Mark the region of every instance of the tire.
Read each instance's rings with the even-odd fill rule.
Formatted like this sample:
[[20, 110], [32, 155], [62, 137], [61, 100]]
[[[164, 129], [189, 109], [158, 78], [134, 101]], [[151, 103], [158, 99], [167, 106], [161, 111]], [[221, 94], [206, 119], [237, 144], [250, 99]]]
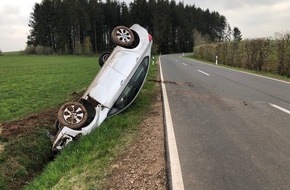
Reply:
[[82, 127], [86, 123], [88, 116], [87, 110], [86, 109], [81, 103], [77, 102], [70, 102], [66, 103], [59, 109], [58, 114], [58, 120], [60, 124], [68, 127], [74, 129], [78, 129]]
[[124, 26], [116, 26], [112, 32], [111, 37], [111, 38], [113, 42], [117, 45], [124, 47], [130, 47], [134, 42], [134, 35], [132, 31], [128, 28]]
[[101, 55], [99, 58], [99, 63], [100, 67], [102, 67], [110, 55], [112, 53], [107, 52], [102, 54]]

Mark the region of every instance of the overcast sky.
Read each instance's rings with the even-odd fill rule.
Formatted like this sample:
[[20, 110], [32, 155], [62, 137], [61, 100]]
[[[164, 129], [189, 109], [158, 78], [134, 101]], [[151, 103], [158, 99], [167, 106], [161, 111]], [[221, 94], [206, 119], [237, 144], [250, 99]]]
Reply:
[[[273, 0], [184, 0], [184, 4], [190, 4], [203, 9], [208, 9], [211, 11], [218, 11], [220, 14], [225, 16], [233, 29], [233, 27], [238, 27], [242, 33], [243, 39], [248, 38], [265, 37], [274, 36], [275, 32], [290, 32], [290, 0], [279, 0], [281, 1]], [[3, 52], [23, 50], [26, 45], [27, 36], [29, 33], [28, 20], [29, 22], [29, 16], [32, 11], [32, 7], [37, 1], [39, 4], [42, 0], [1, 0], [0, 5], [0, 48]], [[129, 2], [133, 0], [123, 0]], [[179, 0], [175, 1], [179, 3]]]

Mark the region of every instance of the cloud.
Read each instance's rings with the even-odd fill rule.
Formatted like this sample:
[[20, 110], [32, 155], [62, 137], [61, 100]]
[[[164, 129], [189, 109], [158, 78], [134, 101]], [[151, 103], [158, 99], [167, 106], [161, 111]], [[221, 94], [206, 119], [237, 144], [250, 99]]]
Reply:
[[10, 51], [23, 50], [25, 47], [26, 38], [27, 34], [27, 28], [23, 26], [15, 24], [8, 27], [5, 27], [3, 30], [1, 29], [3, 32], [3, 33], [0, 38], [0, 47], [6, 47], [5, 48], [5, 49], [3, 48], [2, 51]]
[[218, 4], [216, 0], [184, 0], [184, 4], [194, 4], [198, 7], [204, 9], [208, 8], [212, 11], [218, 11], [220, 14], [225, 16], [232, 27], [238, 27], [241, 31], [244, 38], [251, 38], [266, 37], [273, 36], [275, 32], [286, 32], [290, 30], [290, 4], [289, 0], [279, 0], [281, 1], [272, 0], [218, 0]]
[[14, 51], [23, 50], [26, 45], [27, 36], [29, 33], [29, 29], [28, 25], [30, 14], [33, 11], [32, 6], [37, 2], [41, 2], [41, 0], [11, 0], [7, 1], [0, 1], [0, 32], [1, 30], [0, 37], [0, 49], [3, 51]]
[[283, 30], [290, 29], [290, 25], [288, 21], [290, 18], [290, 12], [288, 11], [290, 6], [290, 2], [272, 2], [272, 5], [268, 0], [268, 4], [256, 5], [252, 5], [248, 4], [241, 7], [235, 10], [228, 10], [224, 12], [229, 21], [231, 25], [236, 24], [240, 29], [245, 37], [250, 38], [263, 37], [267, 37], [272, 36], [276, 32], [280, 32]]
[[[289, 0], [228, 0], [176, 0], [176, 2], [183, 2], [186, 4], [194, 5], [203, 9], [208, 9], [211, 11], [218, 11], [220, 14], [225, 16], [232, 27], [238, 27], [241, 31], [244, 39], [249, 38], [264, 37], [273, 36], [275, 32], [288, 32], [290, 29], [290, 4]], [[39, 3], [43, 0], [10, 0], [6, 1], [2, 0], [0, 3], [0, 48], [3, 51], [10, 51], [21, 50], [25, 48], [27, 37], [29, 30], [28, 23], [30, 14], [35, 3]], [[132, 0], [123, 0], [127, 3], [134, 1]]]
[[[252, 8], [262, 5], [272, 5], [278, 2], [275, 0], [218, 0], [220, 1], [214, 0], [177, 0], [180, 1], [184, 1], [185, 4], [189, 4], [193, 5], [194, 4], [198, 7], [200, 7], [204, 9], [208, 8], [211, 10], [226, 10], [231, 9], [233, 10], [238, 9], [241, 7], [254, 7]], [[285, 0], [283, 1], [287, 2]]]

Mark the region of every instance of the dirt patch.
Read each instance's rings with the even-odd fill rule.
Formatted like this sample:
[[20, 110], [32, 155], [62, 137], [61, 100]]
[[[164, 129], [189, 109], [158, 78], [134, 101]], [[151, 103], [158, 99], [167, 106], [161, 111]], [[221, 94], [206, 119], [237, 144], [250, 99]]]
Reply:
[[4, 145], [1, 145], [0, 143], [0, 154], [3, 150], [4, 152]]
[[28, 116], [16, 121], [7, 122], [0, 124], [0, 125], [2, 129], [1, 137], [7, 140], [9, 140], [18, 136], [28, 135], [34, 130], [37, 128], [45, 126], [47, 127], [48, 125], [52, 127], [55, 121], [57, 112], [58, 111], [58, 107], [56, 108], [52, 108], [39, 113]]
[[[2, 145], [0, 141], [0, 155], [4, 150], [4, 146], [3, 143]], [[0, 124], [0, 137], [2, 133], [2, 124]]]
[[[2, 138], [9, 140], [11, 137], [14, 138], [20, 135], [27, 135], [37, 128], [41, 128], [42, 127], [49, 130], [54, 130], [53, 126], [56, 119], [58, 110], [61, 106], [62, 105], [58, 105], [58, 106], [45, 110], [35, 114], [30, 115], [19, 120], [1, 123], [0, 124], [0, 134]], [[82, 92], [75, 92], [71, 93], [71, 101], [75, 101], [79, 99], [83, 93], [85, 91], [80, 91]]]
[[[0, 155], [4, 150], [4, 146], [3, 143], [2, 145], [0, 141]], [[0, 136], [1, 136], [3, 129], [2, 128], [2, 124], [0, 124]]]

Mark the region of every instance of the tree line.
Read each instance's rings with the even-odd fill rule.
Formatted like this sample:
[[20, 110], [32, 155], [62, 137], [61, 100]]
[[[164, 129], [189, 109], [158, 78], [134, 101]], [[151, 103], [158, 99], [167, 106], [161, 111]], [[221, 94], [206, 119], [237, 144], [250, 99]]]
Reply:
[[130, 26], [136, 22], [145, 28], [153, 35], [154, 43], [153, 52], [158, 53], [188, 52], [193, 50], [195, 34], [211, 42], [224, 41], [228, 35], [230, 27], [225, 17], [214, 11], [204, 10], [193, 5], [185, 5], [181, 2], [177, 3], [173, 0], [135, 0], [128, 5], [124, 2], [120, 2], [117, 0], [107, 0], [104, 2], [101, 0], [44, 0], [40, 3], [36, 3], [31, 13], [29, 23], [30, 31], [27, 42], [27, 51], [38, 51], [47, 54], [53, 53], [62, 54], [84, 54], [101, 52], [112, 49], [113, 45], [110, 39], [111, 32], [115, 26], [119, 25]]

